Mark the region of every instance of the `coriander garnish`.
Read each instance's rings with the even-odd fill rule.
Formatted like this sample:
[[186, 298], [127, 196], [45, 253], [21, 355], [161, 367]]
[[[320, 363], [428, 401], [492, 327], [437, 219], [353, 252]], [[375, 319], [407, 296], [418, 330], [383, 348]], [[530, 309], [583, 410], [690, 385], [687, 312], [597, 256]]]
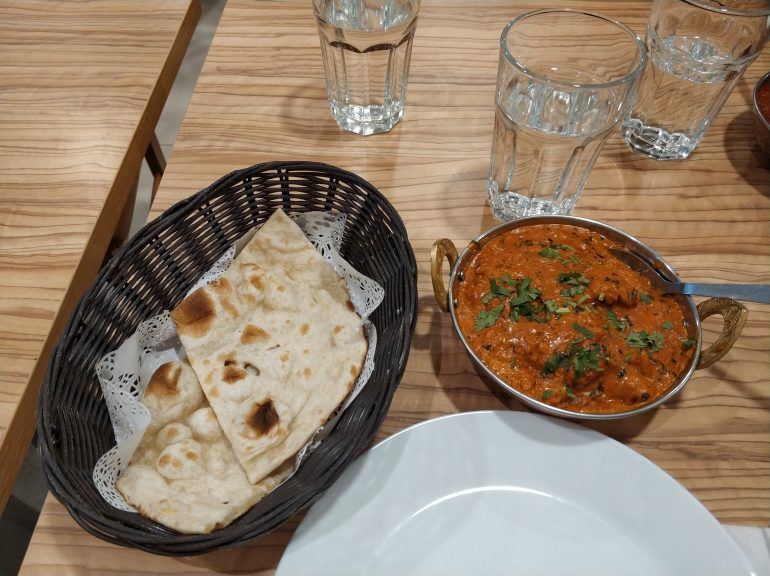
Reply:
[[569, 272], [559, 273], [557, 276], [557, 281], [564, 284], [577, 286], [578, 285], [586, 285], [590, 284], [590, 279], [584, 277], [582, 273], [577, 271]]
[[696, 340], [691, 338], [689, 338], [683, 341], [682, 342], [682, 349], [684, 350], [688, 350], [692, 348], [696, 344]]
[[562, 258], [561, 253], [556, 249], [549, 247], [545, 247], [539, 251], [539, 255], [545, 258], [556, 259], [561, 260]]
[[539, 298], [541, 291], [531, 285], [531, 279], [525, 276], [521, 281], [516, 290], [517, 294], [510, 302], [510, 318], [515, 321], [522, 316], [530, 320], [538, 322], [544, 322], [546, 321], [538, 316], [543, 309], [543, 306], [535, 304], [533, 302]]
[[585, 287], [581, 285], [577, 286], [572, 286], [561, 291], [560, 294], [568, 298], [580, 295], [585, 291]]
[[489, 277], [490, 290], [482, 298], [482, 302], [486, 304], [493, 299], [506, 297], [511, 295], [512, 290], [501, 285], [505, 283], [511, 286], [516, 283], [510, 276], [506, 274], [498, 280], [493, 277]]
[[571, 327], [584, 336], [589, 339], [593, 339], [596, 337], [592, 331], [576, 322], [573, 322]]
[[649, 333], [645, 331], [632, 331], [627, 338], [627, 344], [633, 348], [648, 349], [652, 352], [662, 349], [665, 339], [663, 334], [658, 332]]
[[574, 252], [574, 247], [564, 244], [560, 245], [552, 244], [549, 246], [541, 249], [538, 254], [544, 258], [555, 259], [564, 264], [571, 262], [575, 264], [580, 264], [581, 262], [579, 258], [573, 254], [569, 254], [566, 258], [561, 252], [562, 251]]
[[554, 391], [550, 389], [546, 389], [541, 393], [541, 398], [542, 400], [546, 400], [552, 397], [554, 393]]
[[606, 316], [609, 321], [617, 330], [622, 331], [626, 329], [627, 325], [627, 321], [618, 317], [613, 310], [609, 309], [606, 312]]
[[577, 377], [581, 377], [587, 369], [598, 371], [603, 371], [600, 365], [600, 361], [603, 357], [601, 346], [598, 344], [594, 344], [587, 348], [579, 346], [583, 339], [578, 339], [572, 341], [564, 352], [560, 351], [547, 359], [542, 370], [544, 374], [554, 374], [560, 367], [568, 371], [571, 367]]
[[499, 304], [488, 311], [483, 309], [478, 313], [475, 326], [477, 332], [479, 332], [486, 328], [495, 324], [501, 313], [504, 306], [504, 304]]
[[640, 300], [644, 303], [649, 305], [650, 304], [651, 304], [653, 299], [651, 295], [647, 293], [643, 292], [642, 291], [639, 295]]
[[673, 328], [673, 324], [670, 321], [666, 320], [668, 321], [664, 321], [662, 325], [662, 328], [666, 330], [670, 330]]

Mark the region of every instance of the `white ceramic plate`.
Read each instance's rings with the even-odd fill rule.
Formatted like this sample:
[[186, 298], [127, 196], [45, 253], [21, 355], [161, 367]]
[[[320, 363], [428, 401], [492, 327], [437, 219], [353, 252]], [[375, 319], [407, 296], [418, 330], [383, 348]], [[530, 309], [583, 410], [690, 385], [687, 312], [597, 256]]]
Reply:
[[538, 415], [516, 412], [480, 412], [459, 414], [424, 422], [386, 439], [354, 463], [311, 510], [297, 530], [280, 563], [277, 576], [412, 575], [618, 575], [727, 576], [752, 574], [749, 565], [720, 524], [690, 493], [650, 461], [616, 441], [578, 425]]

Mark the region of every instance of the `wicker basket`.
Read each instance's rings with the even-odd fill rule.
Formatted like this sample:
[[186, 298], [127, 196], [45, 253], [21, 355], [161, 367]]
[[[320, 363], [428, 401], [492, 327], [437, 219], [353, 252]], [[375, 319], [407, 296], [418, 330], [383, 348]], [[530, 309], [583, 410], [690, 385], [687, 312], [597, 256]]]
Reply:
[[[241, 545], [270, 531], [318, 498], [367, 446], [388, 410], [390, 401], [404, 371], [416, 318], [416, 263], [402, 221], [392, 206], [374, 187], [356, 175], [329, 165], [305, 162], [272, 162], [233, 172], [197, 194], [175, 205], [143, 229], [109, 261], [78, 305], [55, 350], [41, 391], [38, 430], [42, 460], [51, 490], [83, 528], [106, 541], [163, 555], [191, 555]], [[358, 270], [383, 285], [387, 296], [371, 318], [378, 332], [375, 368], [368, 384], [342, 416], [333, 431], [303, 463], [297, 473], [232, 524], [207, 535], [183, 535], [136, 514], [116, 510], [102, 499], [91, 480], [95, 461], [114, 444], [113, 431], [94, 368], [98, 360], [134, 332], [140, 322], [178, 304], [192, 284], [245, 232], [262, 224], [278, 206], [288, 213], [317, 210], [338, 211], [348, 215], [341, 254]]]

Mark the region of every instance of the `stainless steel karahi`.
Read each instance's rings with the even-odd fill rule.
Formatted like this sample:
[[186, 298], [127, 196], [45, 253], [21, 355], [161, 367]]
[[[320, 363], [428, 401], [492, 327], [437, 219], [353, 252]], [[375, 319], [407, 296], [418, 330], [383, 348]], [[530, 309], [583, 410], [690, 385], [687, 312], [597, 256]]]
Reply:
[[[634, 416], [651, 410], [665, 402], [680, 391], [691, 377], [695, 370], [711, 366], [727, 353], [738, 337], [746, 321], [747, 309], [737, 301], [727, 298], [711, 298], [696, 305], [691, 297], [682, 295], [673, 296], [681, 306], [687, 325], [688, 337], [696, 341], [696, 351], [686, 369], [675, 384], [658, 398], [640, 407], [620, 413], [598, 414], [576, 412], [553, 406], [526, 395], [501, 379], [482, 362], [471, 348], [459, 328], [455, 310], [460, 305], [455, 298], [458, 286], [464, 279], [464, 269], [482, 247], [492, 238], [513, 229], [538, 224], [560, 224], [571, 225], [597, 232], [617, 242], [646, 260], [667, 280], [680, 281], [675, 272], [654, 250], [629, 234], [601, 222], [572, 216], [535, 216], [520, 219], [499, 225], [483, 233], [469, 243], [459, 256], [453, 242], [447, 239], [439, 239], [433, 245], [431, 256], [431, 271], [434, 294], [437, 302], [442, 311], [450, 313], [456, 331], [468, 354], [478, 369], [503, 391], [533, 408], [552, 415], [574, 419], [607, 420]], [[722, 331], [714, 344], [702, 350], [702, 321], [715, 314], [721, 315], [725, 321]], [[442, 270], [445, 257], [451, 266], [448, 290], [444, 285]]]

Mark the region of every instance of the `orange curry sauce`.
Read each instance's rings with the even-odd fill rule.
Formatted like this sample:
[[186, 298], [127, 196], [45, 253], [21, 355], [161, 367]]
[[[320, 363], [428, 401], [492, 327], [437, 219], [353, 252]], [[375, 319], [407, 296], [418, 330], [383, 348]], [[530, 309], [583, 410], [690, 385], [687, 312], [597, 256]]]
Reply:
[[621, 247], [595, 232], [567, 225], [537, 224], [511, 230], [490, 239], [465, 268], [462, 280], [455, 283], [456, 315], [466, 341], [486, 366], [503, 380], [532, 398], [575, 412], [612, 413], [630, 411], [659, 397], [679, 379], [692, 357], [695, 342], [688, 338], [683, 312], [673, 298], [656, 293], [649, 280], [612, 256], [608, 247]]

